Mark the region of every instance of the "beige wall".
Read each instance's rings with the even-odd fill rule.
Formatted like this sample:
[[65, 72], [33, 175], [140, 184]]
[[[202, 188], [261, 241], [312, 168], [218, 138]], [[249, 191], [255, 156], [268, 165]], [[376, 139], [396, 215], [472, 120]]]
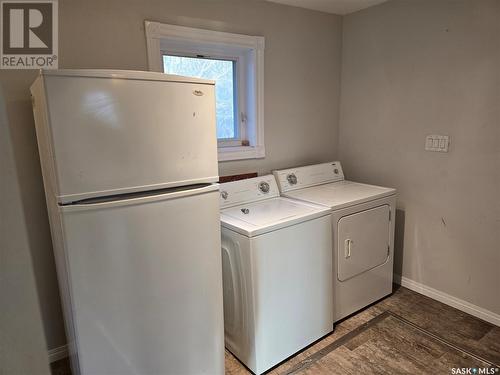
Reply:
[[[103, 68], [147, 70], [147, 59], [143, 20], [148, 20], [253, 35], [263, 35], [266, 39], [265, 62], [265, 137], [267, 155], [266, 159], [221, 163], [220, 174], [255, 171], [266, 173], [275, 168], [330, 160], [335, 157], [337, 143], [340, 66], [341, 17], [259, 1], [241, 0], [113, 0], [59, 0], [59, 51], [61, 68]], [[49, 349], [65, 344], [65, 340], [40, 169], [28, 88], [35, 76], [34, 71], [0, 71], [0, 82], [5, 94], [12, 145], [19, 182], [15, 192], [8, 192], [7, 200], [19, 193], [23, 203], [19, 208], [26, 218], [13, 233], [17, 241], [25, 241], [30, 247]]]
[[[400, 226], [396, 271], [408, 278], [494, 312], [500, 315], [500, 198], [500, 0], [396, 0], [344, 17], [343, 22], [341, 109], [339, 154], [348, 178], [395, 187], [399, 190], [397, 222]], [[424, 143], [426, 134], [447, 134], [451, 136], [451, 148], [449, 153], [424, 152]]]
[[19, 186], [19, 175], [14, 158], [10, 132], [6, 110], [6, 100], [0, 87], [0, 266], [0, 375], [37, 374], [49, 374], [45, 339], [40, 310], [39, 298], [35, 284], [34, 260], [30, 250], [29, 238], [25, 222], [29, 221], [23, 209], [23, 204]]

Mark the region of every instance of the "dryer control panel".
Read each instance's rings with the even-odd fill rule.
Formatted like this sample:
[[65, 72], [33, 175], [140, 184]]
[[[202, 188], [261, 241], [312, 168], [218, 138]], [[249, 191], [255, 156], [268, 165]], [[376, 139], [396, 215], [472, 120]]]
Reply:
[[277, 170], [273, 172], [281, 192], [285, 192], [312, 186], [344, 180], [344, 176], [340, 162], [336, 161], [335, 162], [325, 163], [281, 170]]
[[279, 196], [279, 191], [274, 175], [266, 175], [264, 176], [220, 184], [220, 204], [221, 208], [225, 208], [241, 204], [258, 201]]

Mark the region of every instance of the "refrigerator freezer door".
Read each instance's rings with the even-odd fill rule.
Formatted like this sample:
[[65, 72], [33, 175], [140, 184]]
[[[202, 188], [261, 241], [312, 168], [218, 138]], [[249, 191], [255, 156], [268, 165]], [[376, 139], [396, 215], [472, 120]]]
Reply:
[[217, 185], [204, 188], [155, 196], [93, 204], [61, 207], [71, 295], [73, 306], [79, 366], [82, 374], [224, 374], [224, 360], [219, 201]]
[[217, 159], [217, 144], [215, 124], [215, 97], [213, 84], [153, 80], [127, 79], [126, 75], [116, 78], [42, 75], [43, 88], [40, 82], [33, 84], [32, 91], [34, 96], [38, 138], [48, 145], [47, 157], [52, 159], [55, 180], [54, 193], [62, 203], [99, 196], [116, 194], [217, 181], [218, 172]]

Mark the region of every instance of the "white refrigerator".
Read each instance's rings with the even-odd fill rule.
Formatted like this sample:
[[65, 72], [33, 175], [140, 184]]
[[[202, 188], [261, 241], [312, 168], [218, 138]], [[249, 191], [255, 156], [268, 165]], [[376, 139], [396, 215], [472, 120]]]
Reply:
[[31, 88], [37, 136], [72, 367], [74, 375], [111, 375], [224, 374], [223, 316], [219, 211], [218, 177], [214, 82], [148, 72], [92, 70], [53, 70], [41, 72]]

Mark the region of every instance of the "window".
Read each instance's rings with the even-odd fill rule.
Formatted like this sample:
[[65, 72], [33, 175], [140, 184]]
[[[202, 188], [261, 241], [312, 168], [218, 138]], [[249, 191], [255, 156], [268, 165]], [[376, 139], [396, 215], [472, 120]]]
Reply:
[[235, 68], [236, 62], [232, 60], [214, 59], [199, 55], [195, 57], [168, 55], [166, 53], [163, 57], [163, 69], [164, 73], [216, 80], [216, 113], [217, 135], [218, 140], [223, 141], [236, 141], [240, 140], [240, 132], [239, 119], [237, 111], [237, 99], [235, 88]]
[[216, 112], [217, 134], [219, 149], [219, 161], [265, 157], [264, 140], [263, 95], [263, 58], [264, 38], [170, 25], [146, 21], [145, 23], [149, 65], [150, 70], [174, 74], [216, 80]]

